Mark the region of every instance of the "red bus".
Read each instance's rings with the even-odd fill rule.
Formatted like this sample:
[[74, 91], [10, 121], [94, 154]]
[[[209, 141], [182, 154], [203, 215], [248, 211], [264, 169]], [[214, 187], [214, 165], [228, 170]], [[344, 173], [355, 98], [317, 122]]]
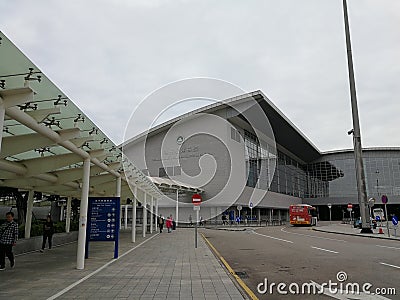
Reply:
[[317, 213], [316, 208], [310, 205], [306, 204], [297, 204], [295, 205], [290, 205], [289, 209], [290, 217], [290, 224], [293, 225], [304, 225], [315, 226], [317, 223]]

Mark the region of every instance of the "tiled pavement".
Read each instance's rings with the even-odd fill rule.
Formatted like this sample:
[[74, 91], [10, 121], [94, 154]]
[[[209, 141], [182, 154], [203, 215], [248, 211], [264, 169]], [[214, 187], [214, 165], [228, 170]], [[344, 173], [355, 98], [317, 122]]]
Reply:
[[[76, 270], [76, 243], [62, 246], [43, 253], [36, 252], [18, 256], [15, 269], [8, 269], [0, 273], [0, 299], [59, 299], [245, 299], [226, 271], [214, 256], [200, 236], [198, 240], [198, 248], [194, 249], [194, 240], [193, 229], [179, 229], [169, 234], [165, 233], [151, 236], [146, 242], [140, 237], [135, 244], [129, 242], [130, 232], [122, 232], [120, 242], [120, 258], [112, 261], [113, 249], [113, 243], [93, 242], [90, 247], [90, 257], [85, 263], [85, 270]], [[91, 276], [89, 276], [101, 267], [103, 268]], [[89, 277], [77, 284], [85, 276]], [[140, 242], [144, 243], [133, 250]], [[65, 289], [75, 283], [71, 289]]]

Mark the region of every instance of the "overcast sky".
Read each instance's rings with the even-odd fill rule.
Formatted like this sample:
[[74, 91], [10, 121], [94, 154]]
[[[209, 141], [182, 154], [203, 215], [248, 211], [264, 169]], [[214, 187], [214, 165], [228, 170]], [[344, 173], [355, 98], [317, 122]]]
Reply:
[[[122, 143], [124, 127], [134, 109], [147, 94], [170, 82], [190, 77], [211, 77], [228, 81], [248, 92], [259, 89], [322, 151], [352, 147], [352, 139], [346, 133], [352, 127], [342, 9], [342, 0], [312, 0], [206, 1], [104, 0], [34, 1], [2, 0], [0, 15], [0, 29], [71, 99], [117, 144]], [[400, 146], [400, 0], [348, 0], [363, 147]]]

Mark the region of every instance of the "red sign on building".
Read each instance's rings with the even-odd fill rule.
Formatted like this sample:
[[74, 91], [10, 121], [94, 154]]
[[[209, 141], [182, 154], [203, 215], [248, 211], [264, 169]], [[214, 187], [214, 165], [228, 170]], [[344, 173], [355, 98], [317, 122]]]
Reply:
[[201, 195], [197, 194], [194, 194], [192, 197], [192, 203], [196, 206], [200, 205], [202, 201]]

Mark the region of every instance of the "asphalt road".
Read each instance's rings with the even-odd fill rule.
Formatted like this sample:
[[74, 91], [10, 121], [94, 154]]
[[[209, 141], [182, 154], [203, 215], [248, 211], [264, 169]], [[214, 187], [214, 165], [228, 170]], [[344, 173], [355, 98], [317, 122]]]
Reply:
[[[253, 230], [239, 231], [232, 231], [205, 229], [203, 233], [236, 272], [244, 272], [248, 277], [243, 279], [250, 289], [261, 299], [282, 299], [286, 298], [309, 299], [400, 299], [400, 243], [396, 241], [375, 239], [351, 236], [339, 235], [313, 231], [306, 227], [288, 227], [264, 227]], [[340, 282], [344, 291], [348, 283], [358, 283], [361, 291], [365, 283], [373, 285], [367, 290], [372, 293], [376, 292], [376, 288], [395, 288], [398, 295], [390, 295], [380, 296], [364, 293], [356, 297], [345, 292], [335, 292], [335, 287], [340, 287]], [[317, 282], [317, 288], [324, 283], [329, 284], [329, 280], [333, 283], [339, 284], [329, 291], [328, 286], [324, 289], [324, 294], [314, 295], [307, 294], [295, 295], [288, 289], [289, 284], [296, 283], [300, 288], [303, 283]], [[259, 286], [262, 292], [265, 286], [271, 287], [271, 283], [285, 283], [287, 286], [280, 290], [286, 291], [288, 295], [281, 295], [278, 291], [276, 286], [265, 293], [257, 292], [257, 286], [261, 283], [267, 278], [267, 285]], [[292, 290], [295, 291], [296, 285], [292, 284]], [[348, 289], [355, 289], [351, 285]]]

